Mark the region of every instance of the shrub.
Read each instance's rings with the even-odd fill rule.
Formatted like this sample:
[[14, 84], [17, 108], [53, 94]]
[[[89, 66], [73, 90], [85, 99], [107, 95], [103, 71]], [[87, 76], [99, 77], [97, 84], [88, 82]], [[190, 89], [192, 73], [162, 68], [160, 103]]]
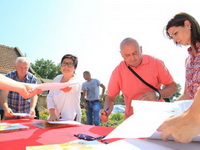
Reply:
[[124, 121], [124, 114], [120, 112], [119, 112], [115, 114], [111, 114], [109, 117], [109, 121], [105, 123], [101, 122], [101, 126], [112, 127], [116, 127]]
[[[124, 114], [120, 112], [119, 112], [115, 114], [111, 114], [109, 117], [109, 121], [105, 123], [101, 122], [100, 124], [101, 126], [112, 127], [116, 127], [124, 121]], [[49, 115], [48, 111], [49, 110], [45, 109], [41, 111], [40, 112], [40, 119], [43, 120], [47, 120], [47, 118]], [[82, 111], [82, 116], [81, 123], [83, 124], [87, 124], [87, 121], [85, 109], [80, 110]]]
[[38, 119], [43, 120], [47, 120], [47, 118], [49, 115], [49, 113], [47, 109], [44, 110], [39, 112], [40, 114], [40, 118]]

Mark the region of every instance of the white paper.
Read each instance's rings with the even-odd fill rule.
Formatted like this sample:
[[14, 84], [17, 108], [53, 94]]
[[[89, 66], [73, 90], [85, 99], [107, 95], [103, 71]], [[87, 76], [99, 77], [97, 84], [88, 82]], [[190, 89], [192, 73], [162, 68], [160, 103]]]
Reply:
[[198, 142], [194, 142], [186, 144], [174, 142], [175, 141], [166, 141], [168, 142], [160, 140], [142, 139], [144, 140], [138, 139], [133, 139], [129, 138], [131, 139], [124, 139], [120, 140], [107, 144], [105, 148], [103, 150], [138, 150], [199, 150], [200, 148], [200, 143]]
[[13, 113], [13, 116], [26, 117], [34, 118], [36, 116], [32, 115], [31, 115], [27, 113]]
[[[13, 124], [5, 123], [0, 123], [0, 132], [5, 131], [7, 131], [19, 129], [29, 129], [29, 127], [27, 126], [25, 126], [21, 124], [17, 123]], [[3, 127], [3, 126], [7, 126], [8, 127]]]
[[145, 140], [135, 139], [122, 139], [124, 140], [120, 140], [107, 144], [105, 148], [103, 149], [106, 150], [123, 150], [121, 149], [126, 150], [174, 150], [174, 149], [164, 146], [153, 143]]
[[134, 115], [131, 116], [119, 125], [118, 127], [105, 137], [105, 139], [114, 138], [147, 138], [152, 136], [154, 132], [157, 132], [157, 128], [163, 123], [163, 121], [173, 115], [178, 114], [189, 108], [193, 101], [191, 100], [180, 101], [172, 103], [159, 102], [143, 101], [138, 101], [134, 100], [132, 104], [134, 109]]
[[150, 113], [146, 114], [142, 113], [143, 114], [135, 114], [131, 116], [123, 122], [115, 129], [105, 137], [105, 139], [114, 138], [139, 138], [150, 137], [159, 126], [160, 124], [160, 120], [164, 120], [171, 116], [171, 114], [166, 113], [162, 113], [154, 114]]
[[50, 83], [36, 84], [34, 84], [30, 85], [34, 87], [33, 88], [32, 90], [35, 90], [37, 87], [37, 89], [41, 89], [42, 91], [51, 90], [61, 89], [72, 86], [79, 83], [80, 82], [76, 82], [72, 83]]
[[[161, 136], [161, 132], [156, 131], [148, 138], [151, 139], [162, 139], [160, 138]], [[200, 135], [199, 135], [195, 137], [194, 137], [192, 141], [199, 142], [200, 140]], [[168, 140], [174, 140], [173, 137], [169, 137]]]
[[62, 124], [75, 125], [81, 125], [81, 123], [76, 121], [68, 120], [61, 120], [57, 121], [47, 121], [48, 123], [53, 124]]

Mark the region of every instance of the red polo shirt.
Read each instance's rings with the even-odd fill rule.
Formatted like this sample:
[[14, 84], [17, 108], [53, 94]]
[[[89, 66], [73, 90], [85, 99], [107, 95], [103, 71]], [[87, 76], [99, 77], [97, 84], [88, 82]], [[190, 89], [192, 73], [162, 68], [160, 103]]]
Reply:
[[[139, 97], [143, 94], [147, 92], [154, 91], [138, 79], [127, 67], [124, 61], [122, 61], [115, 69], [112, 73], [108, 86], [108, 96], [117, 96], [121, 90], [124, 96], [124, 101], [126, 106], [125, 113], [125, 118], [126, 118], [133, 114], [133, 109], [131, 106], [131, 101], [134, 100], [138, 100]], [[155, 88], [160, 89], [161, 85], [167, 85], [172, 83], [173, 79], [167, 68], [165, 67], [164, 62], [154, 57], [147, 55], [143, 55], [142, 58], [142, 63], [136, 68], [132, 67], [132, 69], [136, 72], [148, 83], [154, 86]]]

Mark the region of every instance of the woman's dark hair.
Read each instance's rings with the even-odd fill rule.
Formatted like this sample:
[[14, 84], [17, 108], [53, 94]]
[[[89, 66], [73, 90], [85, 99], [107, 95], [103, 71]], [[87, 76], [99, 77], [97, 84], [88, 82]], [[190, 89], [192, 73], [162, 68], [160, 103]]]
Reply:
[[198, 23], [195, 18], [190, 15], [186, 13], [182, 13], [184, 12], [177, 14], [168, 22], [168, 23], [166, 27], [166, 35], [169, 36], [167, 37], [171, 39], [171, 37], [168, 32], [168, 29], [174, 26], [178, 27], [179, 26], [184, 26], [184, 23], [187, 19], [191, 24], [191, 43], [195, 48], [196, 50], [196, 43], [199, 42], [200, 42], [200, 27]]
[[75, 70], [77, 68], [78, 62], [78, 58], [76, 56], [69, 54], [67, 54], [63, 56], [61, 60], [61, 65], [62, 63], [65, 58], [72, 59], [74, 66]]

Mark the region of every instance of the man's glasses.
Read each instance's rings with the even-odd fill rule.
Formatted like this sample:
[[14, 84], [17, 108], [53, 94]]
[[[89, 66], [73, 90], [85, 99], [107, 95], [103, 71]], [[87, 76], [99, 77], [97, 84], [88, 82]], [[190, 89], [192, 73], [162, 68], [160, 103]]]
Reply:
[[73, 62], [64, 62], [60, 65], [63, 66], [73, 67], [74, 66]]

